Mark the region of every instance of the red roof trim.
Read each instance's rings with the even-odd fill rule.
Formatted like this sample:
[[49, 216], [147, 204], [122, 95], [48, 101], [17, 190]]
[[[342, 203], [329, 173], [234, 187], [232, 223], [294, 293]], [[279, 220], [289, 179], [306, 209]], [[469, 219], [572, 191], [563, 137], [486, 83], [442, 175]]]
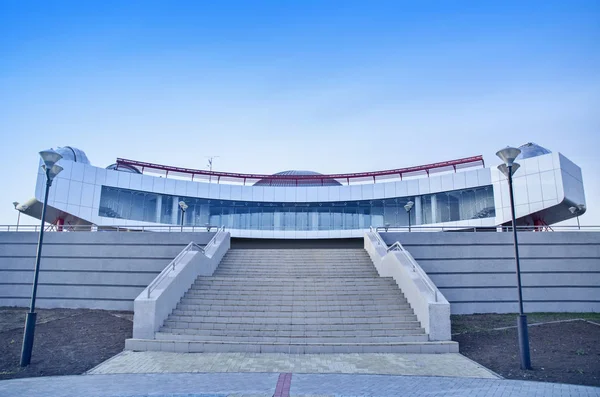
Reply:
[[400, 177], [404, 174], [410, 174], [424, 171], [428, 173], [432, 170], [454, 167], [458, 165], [464, 165], [458, 168], [472, 167], [480, 165], [483, 166], [483, 157], [481, 155], [424, 165], [411, 167], [379, 171], [354, 173], [319, 175], [275, 175], [253, 174], [222, 172], [177, 167], [150, 163], [127, 159], [117, 158], [117, 164], [127, 165], [141, 168], [142, 172], [150, 170], [166, 171], [166, 173], [173, 172], [182, 174], [211, 176], [245, 180], [243, 179], [259, 180], [263, 179], [270, 180], [311, 180], [334, 179], [345, 179], [349, 181], [353, 179], [373, 177], [374, 179], [379, 176], [396, 175]]

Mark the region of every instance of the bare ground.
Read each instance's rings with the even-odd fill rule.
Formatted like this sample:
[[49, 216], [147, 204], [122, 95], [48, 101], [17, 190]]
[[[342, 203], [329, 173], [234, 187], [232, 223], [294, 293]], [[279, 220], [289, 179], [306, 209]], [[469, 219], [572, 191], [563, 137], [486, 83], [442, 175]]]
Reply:
[[33, 351], [30, 365], [22, 369], [19, 365], [26, 309], [21, 308], [0, 308], [0, 379], [6, 379], [26, 377], [81, 374], [123, 350], [125, 339], [130, 338], [132, 333], [132, 314], [125, 312], [112, 312], [101, 310], [54, 309], [48, 310], [39, 309]]
[[[506, 378], [596, 386], [600, 386], [600, 324], [600, 313], [535, 313], [528, 316], [529, 324], [540, 324], [529, 328], [532, 371], [520, 371], [516, 326], [516, 315], [503, 315], [493, 314], [452, 316], [453, 341], [459, 341], [461, 353]], [[2, 307], [0, 311], [0, 380], [25, 377], [81, 374], [122, 351], [125, 339], [132, 336], [132, 313], [99, 310], [53, 309], [38, 309], [38, 318], [31, 364], [25, 368], [19, 367], [19, 362], [26, 309]]]
[[[459, 342], [459, 352], [506, 378], [513, 379], [596, 386], [600, 386], [600, 314], [565, 313], [539, 313], [528, 315], [530, 350], [532, 370], [521, 370], [516, 323], [516, 315], [501, 315], [493, 314], [452, 316], [453, 340]], [[581, 317], [582, 320], [570, 321]]]

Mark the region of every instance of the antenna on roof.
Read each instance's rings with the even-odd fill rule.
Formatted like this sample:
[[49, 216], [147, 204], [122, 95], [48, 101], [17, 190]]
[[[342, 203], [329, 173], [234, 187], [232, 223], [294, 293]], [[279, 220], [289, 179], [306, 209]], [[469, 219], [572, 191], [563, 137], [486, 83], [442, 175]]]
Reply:
[[[210, 172], [212, 172], [213, 166], [213, 159], [221, 157], [219, 156], [206, 156], [208, 160], [208, 162], [207, 167], [208, 167]], [[211, 181], [212, 175], [209, 175], [209, 183], [211, 183]]]

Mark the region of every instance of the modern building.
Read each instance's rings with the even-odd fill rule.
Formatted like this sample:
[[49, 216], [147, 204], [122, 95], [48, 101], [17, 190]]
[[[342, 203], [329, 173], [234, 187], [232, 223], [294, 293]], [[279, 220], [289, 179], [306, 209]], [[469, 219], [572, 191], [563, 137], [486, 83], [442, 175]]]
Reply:
[[[373, 172], [325, 175], [310, 171], [286, 171], [271, 175], [217, 172], [162, 165], [118, 158], [116, 163], [104, 168], [92, 165], [83, 151], [67, 146], [56, 149], [64, 158], [59, 163], [64, 169], [55, 180], [50, 191], [47, 220], [68, 231], [75, 225], [95, 225], [102, 229], [117, 226], [134, 229], [182, 225], [190, 231], [196, 227], [223, 226], [235, 237], [268, 238], [331, 238], [362, 237], [370, 227], [408, 227], [410, 222], [414, 230], [491, 229], [510, 222], [510, 204], [506, 179], [495, 167], [485, 168], [483, 157], [478, 156], [413, 167]], [[514, 176], [515, 204], [518, 224], [543, 227], [577, 216], [568, 209], [573, 206], [585, 209], [585, 200], [581, 169], [562, 154], [529, 143], [520, 147], [522, 153], [517, 160], [521, 166]], [[45, 184], [43, 171], [39, 169], [34, 198], [16, 207], [22, 212], [40, 220]], [[184, 202], [188, 209], [182, 213], [179, 202]], [[414, 203], [409, 213], [404, 207], [410, 202]]]

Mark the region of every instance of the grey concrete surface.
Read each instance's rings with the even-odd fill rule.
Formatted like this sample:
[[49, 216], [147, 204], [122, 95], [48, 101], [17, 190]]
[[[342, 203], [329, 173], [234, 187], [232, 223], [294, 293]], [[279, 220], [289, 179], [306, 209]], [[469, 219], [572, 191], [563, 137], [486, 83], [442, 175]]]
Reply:
[[[0, 394], [4, 397], [31, 397], [35, 396], [60, 397], [78, 397], [82, 396], [95, 397], [137, 396], [238, 397], [246, 396], [263, 397], [270, 397], [274, 394], [278, 379], [279, 373], [202, 373], [200, 374], [152, 374], [98, 375], [36, 378], [0, 381]], [[600, 396], [600, 388], [560, 384], [488, 379], [429, 377], [415, 377], [380, 375], [338, 375], [292, 374], [290, 396], [329, 396], [333, 397], [356, 396], [450, 396], [495, 397], [503, 396], [526, 397], [534, 396], [547, 397], [584, 397]]]
[[[388, 245], [399, 240], [425, 271], [450, 303], [452, 314], [491, 313], [518, 312], [513, 241], [511, 233], [480, 232], [422, 233], [381, 232], [381, 236]], [[600, 312], [600, 232], [519, 232], [524, 308], [526, 312]]]
[[[133, 300], [191, 240], [204, 246], [215, 233], [199, 232], [195, 233], [163, 232], [152, 233], [130, 232], [84, 232], [62, 233], [51, 232], [45, 234], [40, 269], [37, 306], [43, 308], [87, 308], [117, 310], [133, 310]], [[38, 233], [28, 232], [0, 232], [0, 306], [27, 306], [30, 299]]]
[[406, 375], [468, 377], [497, 379], [497, 375], [483, 366], [457, 353], [441, 354], [388, 354], [384, 353], [338, 354], [225, 353], [180, 353], [158, 352], [137, 352], [125, 351], [90, 370], [88, 374], [101, 375], [123, 373], [139, 373], [230, 372], [261, 372], [318, 373]]

